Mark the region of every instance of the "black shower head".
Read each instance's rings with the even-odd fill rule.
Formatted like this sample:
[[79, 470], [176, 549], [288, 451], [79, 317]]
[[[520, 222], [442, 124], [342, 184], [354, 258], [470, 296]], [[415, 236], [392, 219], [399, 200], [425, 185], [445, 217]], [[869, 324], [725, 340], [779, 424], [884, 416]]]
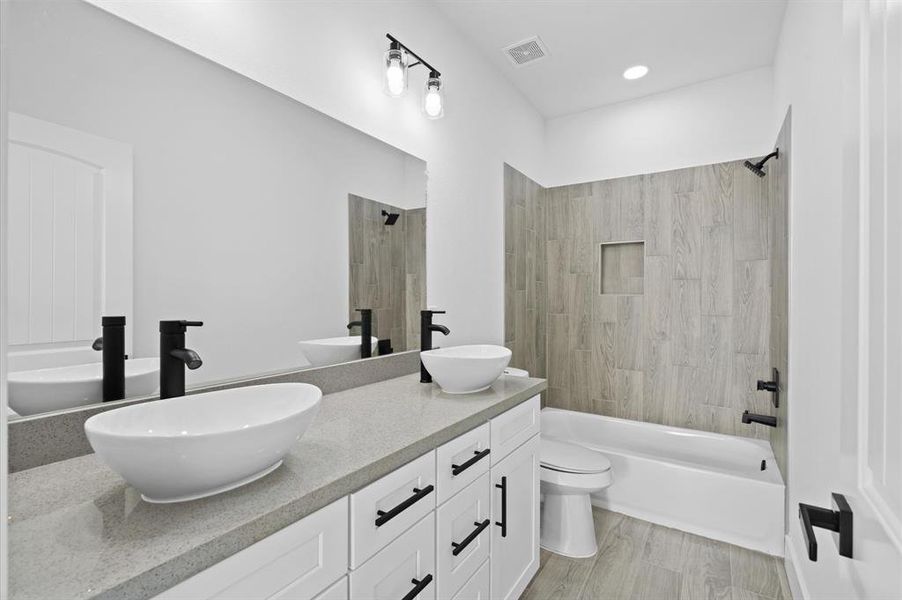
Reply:
[[399, 217], [399, 213], [390, 213], [383, 209], [381, 214], [385, 217], [385, 225], [391, 226], [395, 224]]
[[753, 163], [747, 159], [744, 163], [744, 166], [758, 176], [763, 178], [766, 174], [763, 167], [770, 158], [779, 158], [779, 148], [766, 156], [757, 163]]

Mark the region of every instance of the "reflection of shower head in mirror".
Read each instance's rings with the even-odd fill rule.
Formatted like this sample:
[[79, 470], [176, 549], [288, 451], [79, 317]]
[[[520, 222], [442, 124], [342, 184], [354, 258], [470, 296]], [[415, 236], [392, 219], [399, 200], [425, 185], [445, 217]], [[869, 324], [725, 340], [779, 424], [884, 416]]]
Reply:
[[759, 178], [763, 178], [766, 174], [763, 168], [767, 161], [772, 158], [775, 158], [779, 159], [779, 149], [777, 149], [766, 156], [756, 163], [753, 163], [747, 159], [744, 163], [744, 166], [751, 171], [756, 174]]
[[395, 224], [399, 217], [399, 213], [390, 213], [386, 210], [382, 210], [382, 214], [386, 219], [384, 224], [390, 226]]

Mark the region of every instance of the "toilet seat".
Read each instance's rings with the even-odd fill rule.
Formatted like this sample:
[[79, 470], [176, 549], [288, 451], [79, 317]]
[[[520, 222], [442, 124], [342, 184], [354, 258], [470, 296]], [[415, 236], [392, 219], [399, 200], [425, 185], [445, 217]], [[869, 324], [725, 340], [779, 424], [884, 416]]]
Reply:
[[610, 471], [611, 463], [605, 455], [582, 446], [543, 436], [540, 442], [540, 462], [542, 468], [564, 473], [581, 474], [600, 474]]

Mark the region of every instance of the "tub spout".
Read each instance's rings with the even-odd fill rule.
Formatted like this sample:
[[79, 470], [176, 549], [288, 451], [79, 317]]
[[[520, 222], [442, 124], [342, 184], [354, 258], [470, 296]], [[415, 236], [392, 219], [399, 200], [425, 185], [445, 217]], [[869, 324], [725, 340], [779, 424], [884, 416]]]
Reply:
[[742, 423], [745, 424], [758, 423], [772, 427], [777, 427], [777, 418], [774, 416], [763, 415], [751, 413], [747, 410], [745, 410], [742, 415]]

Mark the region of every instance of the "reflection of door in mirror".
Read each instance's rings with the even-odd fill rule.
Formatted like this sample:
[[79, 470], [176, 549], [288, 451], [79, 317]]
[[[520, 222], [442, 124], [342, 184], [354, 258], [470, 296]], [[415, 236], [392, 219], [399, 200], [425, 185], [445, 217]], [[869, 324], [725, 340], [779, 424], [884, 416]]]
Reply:
[[349, 271], [350, 275], [349, 296], [350, 320], [354, 320], [355, 309], [373, 308], [373, 335], [380, 340], [383, 351], [389, 346], [394, 353], [417, 348], [419, 332], [419, 311], [425, 307], [425, 207], [403, 208], [350, 194], [349, 199]]
[[[12, 112], [9, 116], [9, 263], [9, 371], [21, 371], [96, 362], [102, 357], [92, 349], [92, 341], [99, 335], [101, 314], [125, 315], [128, 320], [132, 313], [132, 149], [129, 145]], [[130, 352], [130, 338], [125, 349]]]

